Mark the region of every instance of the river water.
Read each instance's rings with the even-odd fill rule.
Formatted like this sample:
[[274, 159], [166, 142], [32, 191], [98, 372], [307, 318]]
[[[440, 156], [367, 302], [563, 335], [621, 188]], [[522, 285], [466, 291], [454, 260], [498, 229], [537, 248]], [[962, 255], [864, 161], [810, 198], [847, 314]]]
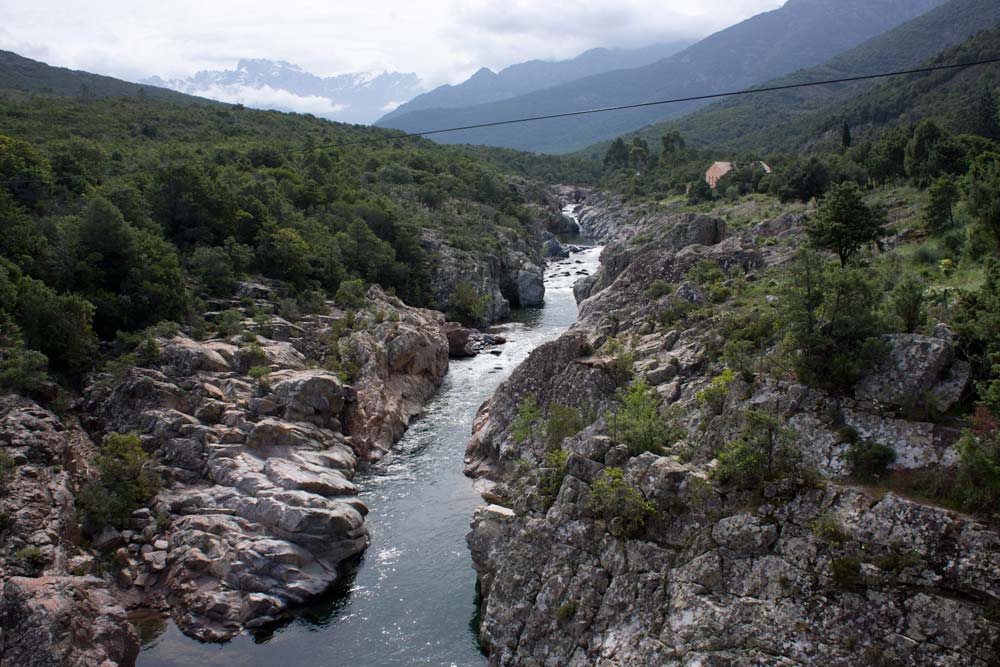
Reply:
[[470, 360], [453, 361], [443, 386], [389, 456], [358, 474], [360, 495], [370, 509], [371, 546], [325, 598], [304, 609], [292, 621], [263, 635], [240, 637], [224, 645], [202, 644], [187, 638], [170, 622], [151, 633], [138, 659], [138, 667], [388, 667], [422, 665], [441, 667], [480, 667], [487, 664], [477, 645], [475, 622], [475, 577], [465, 539], [474, 508], [483, 503], [470, 480], [462, 474], [464, 452], [476, 411], [518, 364], [537, 346], [557, 337], [576, 320], [577, 310], [571, 287], [576, 280], [597, 270], [600, 248], [591, 248], [550, 264], [546, 272], [546, 302], [543, 308], [519, 311], [514, 321], [498, 328], [509, 343]]

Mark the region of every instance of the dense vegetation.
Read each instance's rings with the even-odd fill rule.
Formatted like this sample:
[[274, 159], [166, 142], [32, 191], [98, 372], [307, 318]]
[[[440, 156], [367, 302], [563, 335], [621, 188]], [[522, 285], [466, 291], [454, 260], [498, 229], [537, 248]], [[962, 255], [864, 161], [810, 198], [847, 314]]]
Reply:
[[[98, 340], [114, 340], [118, 332], [134, 332], [166, 320], [197, 325], [208, 298], [230, 295], [237, 279], [253, 273], [287, 281], [301, 302], [315, 303], [318, 293], [334, 294], [345, 280], [377, 283], [415, 305], [433, 305], [428, 284], [435, 256], [425, 240], [429, 234], [459, 250], [495, 249], [501, 236], [529, 239], [536, 224], [528, 203], [544, 201], [540, 185], [458, 150], [415, 139], [394, 139], [392, 132], [333, 124], [310, 117], [217, 106], [181, 106], [144, 99], [75, 99], [7, 92], [0, 97], [0, 344], [0, 382], [7, 387], [38, 389], [46, 366], [60, 378], [76, 381], [93, 365]], [[492, 162], [514, 164], [517, 156], [505, 156]]]

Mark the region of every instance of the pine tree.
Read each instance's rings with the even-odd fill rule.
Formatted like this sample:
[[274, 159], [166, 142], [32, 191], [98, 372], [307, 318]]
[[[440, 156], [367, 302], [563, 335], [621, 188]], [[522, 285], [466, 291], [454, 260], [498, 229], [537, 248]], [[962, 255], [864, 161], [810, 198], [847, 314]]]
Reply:
[[842, 128], [842, 145], [845, 150], [851, 147], [853, 142], [852, 135], [848, 122], [844, 121]]

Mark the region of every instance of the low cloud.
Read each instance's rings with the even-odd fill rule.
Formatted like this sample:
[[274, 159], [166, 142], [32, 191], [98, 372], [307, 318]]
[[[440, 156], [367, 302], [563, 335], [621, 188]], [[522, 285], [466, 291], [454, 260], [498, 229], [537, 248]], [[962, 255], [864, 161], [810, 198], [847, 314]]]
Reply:
[[320, 116], [332, 116], [347, 110], [349, 105], [336, 103], [326, 98], [315, 96], [300, 96], [284, 90], [278, 90], [268, 86], [258, 87], [234, 86], [212, 86], [188, 91], [190, 93], [229, 103], [260, 109], [292, 111]]

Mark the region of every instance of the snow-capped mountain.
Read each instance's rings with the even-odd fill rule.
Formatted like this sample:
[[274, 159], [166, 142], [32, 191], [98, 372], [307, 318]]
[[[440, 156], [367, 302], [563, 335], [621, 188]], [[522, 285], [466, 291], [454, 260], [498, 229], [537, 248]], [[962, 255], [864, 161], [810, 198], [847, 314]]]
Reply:
[[351, 73], [328, 77], [321, 77], [303, 70], [292, 63], [262, 59], [240, 60], [235, 70], [200, 71], [190, 78], [169, 80], [153, 77], [142, 82], [229, 103], [239, 103], [249, 107], [309, 113], [336, 121], [369, 124], [423, 91], [420, 80], [415, 74], [393, 72], [371, 73]]

